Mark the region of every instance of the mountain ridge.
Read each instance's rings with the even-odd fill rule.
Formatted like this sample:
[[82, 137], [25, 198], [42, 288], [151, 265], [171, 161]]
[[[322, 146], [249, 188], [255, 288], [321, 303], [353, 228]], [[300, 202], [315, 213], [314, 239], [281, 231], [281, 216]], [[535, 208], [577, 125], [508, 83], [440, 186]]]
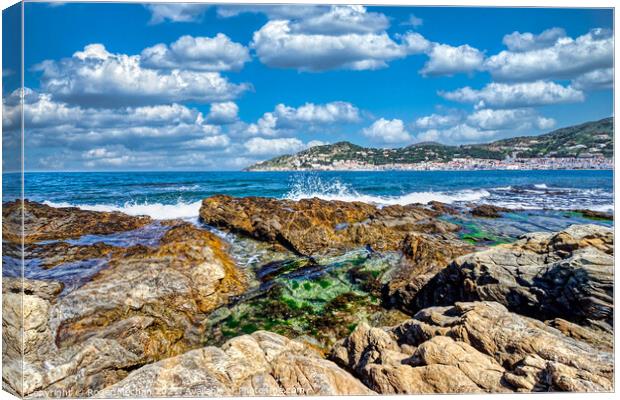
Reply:
[[491, 163], [509, 159], [577, 159], [600, 158], [608, 159], [613, 157], [613, 128], [614, 116], [603, 119], [561, 128], [537, 136], [523, 136], [497, 140], [489, 143], [461, 145], [446, 145], [435, 142], [421, 142], [402, 147], [389, 149], [365, 147], [346, 141], [342, 141], [331, 144], [312, 147], [297, 153], [284, 155], [254, 164], [246, 168], [246, 171], [284, 170], [343, 169], [356, 169], [393, 166], [398, 167], [429, 163], [443, 164], [460, 160], [485, 160]]

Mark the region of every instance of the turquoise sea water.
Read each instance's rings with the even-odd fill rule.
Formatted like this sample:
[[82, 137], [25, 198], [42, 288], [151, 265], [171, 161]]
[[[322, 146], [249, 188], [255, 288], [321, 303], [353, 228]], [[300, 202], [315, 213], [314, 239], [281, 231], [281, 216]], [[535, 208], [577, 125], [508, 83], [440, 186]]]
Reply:
[[[522, 209], [588, 209], [606, 211], [613, 210], [613, 171], [434, 171], [328, 172], [117, 172], [25, 173], [25, 198], [58, 206], [72, 205], [95, 210], [117, 210], [132, 214], [147, 214], [157, 218], [193, 217], [197, 215], [201, 199], [216, 194], [227, 194], [233, 196], [264, 196], [295, 199], [310, 197], [388, 204], [428, 203], [431, 199], [454, 204], [487, 203]], [[3, 201], [12, 200], [20, 190], [14, 175], [4, 174]]]

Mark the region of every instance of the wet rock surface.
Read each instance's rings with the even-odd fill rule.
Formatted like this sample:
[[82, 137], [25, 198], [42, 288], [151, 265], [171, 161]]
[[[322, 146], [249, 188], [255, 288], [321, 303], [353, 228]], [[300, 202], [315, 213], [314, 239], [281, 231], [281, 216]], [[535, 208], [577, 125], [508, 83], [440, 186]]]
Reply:
[[123, 231], [127, 231], [139, 228], [151, 222], [150, 218], [145, 216], [135, 217], [118, 212], [99, 212], [82, 210], [74, 207], [60, 208], [51, 207], [43, 204], [25, 200], [22, 207], [22, 201], [7, 202], [3, 204], [3, 240], [19, 243], [21, 239], [22, 211], [23, 212], [24, 232], [23, 240], [26, 244], [46, 240], [54, 240], [79, 237], [88, 234], [96, 234], [100, 235]]
[[574, 225], [559, 233], [538, 233], [526, 235], [518, 241], [509, 245], [503, 245], [461, 257], [439, 273], [423, 287], [408, 305], [409, 309], [414, 310], [436, 305], [448, 305], [458, 301], [486, 300], [499, 302], [513, 311], [543, 320], [561, 318], [581, 324], [588, 324], [592, 321], [599, 321], [611, 326], [613, 322], [613, 232], [610, 228], [593, 225]]
[[506, 208], [491, 205], [484, 204], [473, 207], [470, 212], [473, 216], [477, 217], [492, 218], [500, 218], [502, 213], [508, 212], [512, 211]]
[[374, 251], [396, 250], [407, 233], [411, 231], [431, 232], [455, 230], [459, 227], [435, 219], [437, 212], [420, 206], [413, 205], [378, 208], [370, 204], [357, 202], [327, 201], [316, 198], [297, 201], [255, 197], [236, 198], [221, 195], [205, 199], [200, 210], [200, 216], [203, 222], [229, 231], [242, 234], [261, 240], [276, 243], [299, 254], [309, 256], [313, 255], [340, 252], [367, 245]]

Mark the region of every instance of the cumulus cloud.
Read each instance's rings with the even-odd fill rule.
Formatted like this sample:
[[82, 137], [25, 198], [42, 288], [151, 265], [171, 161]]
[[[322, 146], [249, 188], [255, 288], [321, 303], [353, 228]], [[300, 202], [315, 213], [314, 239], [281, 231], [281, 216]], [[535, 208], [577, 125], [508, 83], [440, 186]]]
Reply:
[[363, 129], [362, 134], [375, 142], [387, 144], [403, 143], [411, 140], [411, 135], [407, 131], [402, 120], [398, 119], [387, 120], [387, 119], [382, 118], [377, 120], [370, 126]]
[[142, 65], [147, 68], [164, 69], [186, 69], [198, 71], [238, 71], [251, 59], [247, 47], [232, 41], [226, 34], [219, 33], [214, 37], [194, 37], [187, 35], [181, 37], [169, 46], [161, 43], [143, 50], [140, 57]]
[[238, 120], [238, 113], [239, 109], [237, 105], [233, 102], [224, 102], [220, 103], [216, 103], [212, 104], [209, 113], [207, 117], [207, 122], [218, 125], [220, 125], [232, 123]]
[[470, 103], [474, 104], [476, 108], [509, 108], [528, 107], [555, 104], [580, 102], [584, 100], [584, 96], [583, 92], [570, 86], [566, 87], [553, 82], [539, 81], [532, 82], [511, 84], [499, 83], [494, 82], [486, 85], [483, 89], [477, 90], [470, 87], [466, 87], [450, 92], [439, 92], [440, 95], [446, 99], [463, 103]]
[[516, 31], [503, 37], [503, 42], [510, 51], [517, 52], [522, 52], [545, 48], [553, 46], [560, 38], [564, 38], [566, 34], [565, 30], [559, 27], [555, 27], [546, 30], [537, 35], [529, 32], [521, 33]]
[[297, 33], [335, 35], [355, 33], [363, 34], [383, 31], [389, 27], [389, 20], [384, 14], [373, 12], [368, 12], [364, 6], [356, 5], [350, 6], [333, 6], [327, 11], [321, 14], [311, 15], [307, 17], [291, 23], [291, 31]]
[[347, 102], [337, 101], [324, 104], [307, 103], [297, 108], [278, 103], [273, 112], [266, 113], [254, 124], [250, 124], [247, 128], [247, 132], [252, 135], [276, 136], [285, 134], [293, 130], [305, 129], [310, 131], [322, 127], [338, 124], [355, 123], [360, 121], [360, 112], [358, 108]]
[[38, 65], [35, 69], [42, 72], [41, 85], [43, 90], [66, 102], [107, 107], [189, 101], [204, 103], [233, 100], [250, 87], [246, 84], [234, 84], [218, 73], [183, 70], [157, 70], [145, 68], [141, 65], [141, 56], [109, 53], [102, 44], [92, 44], [86, 46], [83, 51], [78, 51], [71, 57], [57, 61], [47, 60]]
[[415, 128], [422, 129], [431, 129], [450, 126], [457, 124], [462, 118], [461, 114], [454, 113], [442, 115], [443, 114], [433, 114], [426, 116], [418, 118], [413, 124]]
[[457, 124], [459, 125], [444, 129], [431, 129], [420, 133], [416, 136], [416, 140], [420, 142], [431, 141], [435, 141], [446, 144], [452, 144], [475, 143], [494, 137], [498, 132], [494, 130], [485, 130], [474, 127], [467, 124]]
[[614, 72], [613, 68], [605, 68], [588, 72], [579, 76], [572, 81], [571, 86], [577, 89], [585, 91], [607, 89], [613, 89], [614, 77]]
[[269, 139], [257, 137], [247, 141], [244, 145], [249, 154], [252, 155], [264, 156], [286, 154], [294, 153], [302, 150], [306, 148], [306, 145], [300, 140], [296, 138], [281, 138]]
[[508, 41], [513, 49], [517, 47], [519, 51], [503, 51], [485, 60], [485, 67], [496, 80], [513, 81], [529, 81], [541, 79], [570, 79], [594, 70], [613, 67], [613, 35], [611, 31], [598, 28], [574, 39], [567, 37], [558, 37], [550, 47], [545, 41], [537, 47], [532, 43], [536, 42], [537, 37], [533, 37], [531, 41], [522, 42], [522, 33], [518, 40], [513, 38]]
[[150, 24], [158, 24], [166, 21], [175, 22], [197, 22], [201, 20], [209, 6], [204, 4], [195, 4], [172, 3], [168, 4], [150, 4], [145, 6], [151, 13], [151, 17]]
[[457, 47], [444, 44], [434, 44], [428, 53], [429, 59], [420, 72], [424, 75], [430, 76], [435, 75], [452, 75], [465, 72], [471, 72], [481, 68], [484, 60], [484, 54], [479, 50], [468, 45], [462, 45]]
[[520, 109], [502, 109], [498, 110], [488, 109], [482, 109], [476, 111], [467, 117], [467, 123], [471, 126], [486, 130], [500, 130], [511, 129], [515, 130], [538, 129], [542, 130], [552, 128], [555, 124], [555, 119], [538, 116], [535, 110], [526, 108]]

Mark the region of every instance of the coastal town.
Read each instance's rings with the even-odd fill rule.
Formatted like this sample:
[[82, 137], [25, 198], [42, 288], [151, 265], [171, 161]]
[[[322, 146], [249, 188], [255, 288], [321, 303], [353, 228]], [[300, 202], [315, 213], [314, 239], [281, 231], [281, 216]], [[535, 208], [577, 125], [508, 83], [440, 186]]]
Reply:
[[327, 164], [317, 159], [308, 163], [299, 163], [288, 166], [267, 166], [256, 170], [265, 171], [309, 170], [322, 171], [376, 171], [387, 170], [425, 171], [488, 170], [569, 170], [576, 169], [609, 170], [613, 169], [613, 159], [601, 157], [582, 158], [575, 157], [573, 158], [507, 158], [503, 160], [472, 158], [456, 158], [449, 161], [425, 161], [414, 163], [390, 163], [378, 165], [372, 164], [366, 161], [350, 160], [335, 160]]

